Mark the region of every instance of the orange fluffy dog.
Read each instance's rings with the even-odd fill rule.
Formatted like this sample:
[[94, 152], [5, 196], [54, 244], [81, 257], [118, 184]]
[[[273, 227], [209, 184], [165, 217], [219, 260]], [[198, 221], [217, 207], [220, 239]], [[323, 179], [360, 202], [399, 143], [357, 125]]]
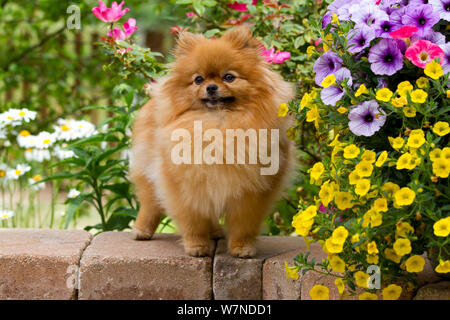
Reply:
[[[135, 239], [141, 240], [150, 239], [158, 226], [162, 214], [167, 213], [176, 221], [183, 236], [185, 251], [192, 256], [210, 255], [210, 239], [224, 236], [219, 220], [224, 214], [227, 227], [229, 253], [234, 256], [242, 258], [252, 257], [256, 254], [254, 244], [264, 217], [270, 212], [272, 203], [279, 198], [293, 167], [293, 145], [287, 138], [285, 133], [290, 124], [288, 119], [277, 116], [278, 105], [293, 98], [293, 87], [267, 66], [260, 54], [260, 43], [253, 38], [248, 27], [239, 27], [225, 33], [221, 38], [211, 39], [185, 32], [180, 35], [175, 53], [176, 61], [172, 66], [170, 74], [152, 86], [152, 99], [140, 110], [134, 125], [130, 175], [136, 186], [140, 209], [133, 232]], [[173, 133], [182, 128], [194, 136], [194, 121], [201, 121], [203, 131], [213, 129], [215, 134], [227, 135], [227, 129], [260, 130], [267, 132], [278, 128], [280, 138], [276, 141], [279, 152], [277, 172], [263, 176], [260, 169], [267, 166], [267, 162], [225, 164], [225, 153], [215, 152], [216, 163], [181, 163], [173, 161], [174, 149], [180, 142], [173, 140]], [[254, 146], [245, 145], [244, 155], [250, 157]], [[183, 155], [189, 159], [198, 147], [194, 146]], [[230, 142], [216, 141], [216, 146], [228, 146]], [[267, 143], [268, 153], [275, 150], [273, 143]], [[200, 141], [200, 147], [207, 148], [209, 141]], [[237, 156], [240, 151], [233, 147], [232, 152]]]

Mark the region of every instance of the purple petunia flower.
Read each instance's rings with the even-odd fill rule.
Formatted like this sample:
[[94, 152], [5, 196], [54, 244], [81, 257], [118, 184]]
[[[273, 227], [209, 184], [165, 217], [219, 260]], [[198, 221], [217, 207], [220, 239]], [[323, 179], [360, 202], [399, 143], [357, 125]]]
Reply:
[[360, 136], [372, 136], [376, 132], [384, 125], [386, 121], [386, 117], [383, 110], [379, 106], [376, 100], [372, 100], [363, 102], [355, 107], [350, 111], [348, 115], [348, 119], [350, 120], [348, 124], [350, 129], [355, 135]]
[[405, 14], [402, 19], [402, 23], [405, 25], [412, 25], [418, 28], [417, 36], [423, 37], [432, 32], [432, 28], [435, 24], [439, 22], [440, 18], [439, 14], [433, 10], [433, 6], [429, 4], [425, 5], [417, 5], [411, 4], [406, 7]]
[[332, 13], [336, 13], [341, 21], [346, 21], [350, 19], [351, 15], [349, 11], [350, 7], [354, 4], [360, 2], [357, 0], [336, 0], [328, 6], [328, 11]]
[[442, 60], [443, 60], [442, 66], [444, 73], [450, 73], [450, 42], [442, 46], [441, 47], [441, 48], [444, 52], [444, 56]]
[[398, 27], [395, 23], [388, 20], [384, 20], [386, 21], [381, 21], [380, 26], [375, 29], [376, 37], [390, 38], [389, 34], [390, 32], [395, 30], [399, 28]]
[[405, 14], [406, 10], [406, 7], [400, 7], [402, 8], [398, 8], [391, 12], [389, 16], [389, 21], [395, 26], [392, 31], [394, 31], [401, 28], [403, 25], [402, 19]]
[[347, 86], [351, 86], [353, 82], [351, 75], [350, 70], [346, 68], [340, 68], [335, 74], [336, 81], [337, 85], [332, 85], [326, 88], [323, 88], [321, 92], [321, 99], [325, 104], [335, 106], [338, 101], [344, 96], [344, 90], [342, 85], [347, 78]]
[[352, 15], [351, 20], [355, 22], [356, 25], [364, 24], [372, 28], [376, 29], [380, 27], [382, 21], [390, 20], [388, 14], [377, 6], [373, 4], [365, 5], [363, 6], [359, 4], [356, 4], [350, 7], [349, 11]]
[[316, 85], [320, 85], [326, 76], [336, 72], [337, 70], [341, 68], [343, 60], [335, 53], [330, 50], [325, 53], [320, 57], [316, 61], [313, 67], [313, 71], [316, 73], [315, 80]]
[[441, 19], [448, 21], [450, 21], [450, 0], [429, 0], [429, 2], [433, 7], [435, 11], [439, 14]]
[[382, 39], [379, 43], [375, 45], [370, 49], [368, 59], [371, 64], [371, 69], [375, 74], [380, 75], [392, 75], [403, 67], [403, 56], [395, 41], [392, 39]]
[[327, 12], [324, 16], [322, 20], [322, 29], [324, 29], [331, 23], [332, 19], [332, 12]]
[[348, 44], [347, 42], [348, 49], [347, 51], [351, 53], [357, 53], [361, 51], [369, 46], [371, 41], [375, 38], [375, 31], [371, 28], [366, 25], [361, 25], [349, 32], [348, 37]]
[[438, 45], [444, 45], [446, 42], [445, 36], [442, 33], [433, 31], [424, 37], [414, 36], [411, 37], [411, 42], [414, 42], [418, 40], [427, 40], [434, 43]]

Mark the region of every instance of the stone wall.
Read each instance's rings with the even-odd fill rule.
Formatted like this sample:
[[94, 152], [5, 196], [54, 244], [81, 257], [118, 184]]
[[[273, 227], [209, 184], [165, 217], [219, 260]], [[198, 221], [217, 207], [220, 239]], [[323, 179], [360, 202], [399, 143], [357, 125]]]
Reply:
[[[259, 253], [252, 259], [235, 259], [226, 252], [226, 244], [223, 239], [214, 243], [211, 257], [195, 258], [186, 255], [183, 250], [180, 237], [172, 234], [157, 234], [152, 241], [133, 241], [129, 232], [105, 232], [93, 238], [88, 232], [77, 230], [70, 231], [19, 229], [0, 229], [0, 299], [138, 299], [241, 300], [245, 299], [260, 300], [297, 299], [306, 300], [310, 299], [308, 292], [318, 278], [317, 274], [309, 272], [295, 280], [286, 278], [285, 261], [292, 265], [293, 257], [306, 250], [306, 245], [300, 237], [260, 237], [257, 244]], [[443, 282], [435, 275], [428, 262], [425, 270], [419, 274], [420, 284], [425, 287], [418, 292], [417, 298], [438, 298], [450, 299], [449, 282]], [[325, 258], [321, 248], [311, 243], [311, 256], [317, 260]], [[329, 285], [331, 299], [339, 299], [332, 279], [325, 279], [320, 281]]]

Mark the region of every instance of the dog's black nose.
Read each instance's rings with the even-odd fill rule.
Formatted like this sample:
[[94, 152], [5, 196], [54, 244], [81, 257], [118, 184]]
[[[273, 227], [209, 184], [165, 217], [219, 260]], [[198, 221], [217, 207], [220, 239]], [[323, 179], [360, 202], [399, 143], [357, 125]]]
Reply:
[[218, 86], [214, 84], [210, 84], [212, 85], [208, 85], [206, 89], [207, 93], [210, 95], [212, 95], [216, 93], [218, 89]]

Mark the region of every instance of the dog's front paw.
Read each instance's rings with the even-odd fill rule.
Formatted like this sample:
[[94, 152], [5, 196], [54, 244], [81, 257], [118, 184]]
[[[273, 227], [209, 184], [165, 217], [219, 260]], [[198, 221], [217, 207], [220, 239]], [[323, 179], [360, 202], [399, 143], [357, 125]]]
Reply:
[[244, 245], [242, 246], [230, 247], [230, 254], [235, 257], [240, 258], [250, 258], [256, 255], [256, 249], [254, 246], [250, 245]]
[[210, 252], [210, 250], [209, 246], [205, 245], [197, 245], [199, 246], [185, 247], [185, 250], [186, 254], [187, 254], [194, 257], [200, 257], [209, 256]]
[[135, 228], [134, 227], [132, 231], [133, 239], [136, 240], [149, 240], [152, 238], [153, 234], [146, 232], [140, 231], [139, 229]]

